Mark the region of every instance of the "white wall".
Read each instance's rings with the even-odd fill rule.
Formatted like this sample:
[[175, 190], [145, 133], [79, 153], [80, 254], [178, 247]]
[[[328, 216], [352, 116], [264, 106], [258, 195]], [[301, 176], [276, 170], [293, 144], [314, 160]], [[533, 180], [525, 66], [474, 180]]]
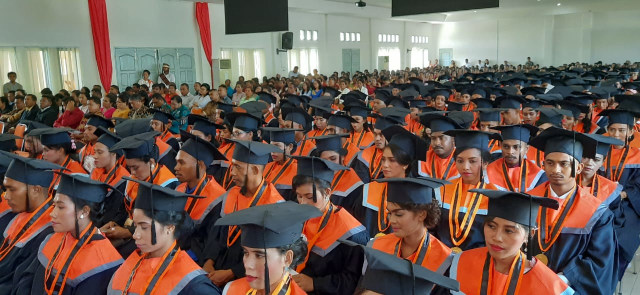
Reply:
[[438, 48], [453, 48], [454, 59], [458, 64], [466, 58], [473, 62], [487, 58], [493, 63], [502, 63], [506, 60], [513, 64], [524, 64], [528, 55], [533, 61], [542, 65], [556, 65], [573, 62], [624, 62], [624, 60], [640, 60], [640, 51], [636, 50], [640, 45], [640, 39], [634, 37], [640, 24], [640, 20], [637, 16], [640, 11], [587, 12], [558, 15], [532, 16], [522, 16], [489, 20], [480, 20], [445, 23], [439, 26]]

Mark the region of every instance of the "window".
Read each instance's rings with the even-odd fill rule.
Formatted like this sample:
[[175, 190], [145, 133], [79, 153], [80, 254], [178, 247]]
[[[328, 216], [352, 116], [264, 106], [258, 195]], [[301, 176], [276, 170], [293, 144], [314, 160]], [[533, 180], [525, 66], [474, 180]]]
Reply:
[[360, 37], [361, 37], [360, 33], [356, 33], [356, 41], [359, 42], [360, 42]]
[[395, 34], [378, 34], [378, 42], [383, 43], [399, 43], [400, 40], [399, 35]]
[[348, 41], [346, 42], [351, 41], [350, 35], [348, 32], [346, 35], [346, 41]]
[[340, 41], [353, 42], [360, 42], [360, 33], [352, 32], [340, 32]]
[[288, 68], [292, 70], [295, 66], [299, 66], [299, 73], [304, 75], [312, 73], [313, 69], [319, 69], [319, 63], [318, 48], [306, 48], [304, 49], [294, 49], [288, 51]]
[[313, 41], [317, 41], [318, 37], [318, 32], [314, 30], [313, 32], [312, 30], [312, 39]]
[[426, 36], [411, 36], [411, 43], [416, 44], [427, 44], [428, 42], [428, 37]]
[[303, 41], [317, 41], [318, 39], [318, 31], [316, 30], [300, 30], [300, 40]]
[[305, 40], [305, 34], [304, 30], [300, 30], [299, 33], [301, 42], [303, 40]]
[[27, 93], [33, 93], [38, 94], [44, 88], [50, 88], [55, 92], [61, 89], [73, 90], [79, 88], [81, 84], [80, 74], [79, 55], [78, 49], [74, 48], [5, 47], [0, 49], [0, 85], [8, 82], [7, 73], [13, 71], [17, 73], [18, 77], [17, 81], [23, 86]]
[[341, 33], [340, 31], [339, 36], [340, 41], [345, 41], [345, 35], [342, 31]]
[[[401, 58], [400, 49], [397, 47], [382, 47], [378, 49], [378, 56], [388, 56], [389, 58], [389, 70], [400, 70], [401, 68]], [[379, 68], [382, 65], [378, 65]]]
[[260, 79], [266, 74], [266, 67], [264, 50], [260, 49], [221, 49], [221, 59], [231, 59], [232, 69], [232, 77], [244, 76], [246, 80], [256, 77]]
[[428, 50], [423, 48], [417, 47], [413, 47], [411, 50], [410, 63], [410, 67], [413, 68], [424, 68], [429, 66], [428, 51]]

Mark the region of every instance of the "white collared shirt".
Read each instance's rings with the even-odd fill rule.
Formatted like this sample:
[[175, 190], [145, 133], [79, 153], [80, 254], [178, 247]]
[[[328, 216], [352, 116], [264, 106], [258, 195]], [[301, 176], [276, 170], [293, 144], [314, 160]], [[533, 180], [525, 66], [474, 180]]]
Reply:
[[549, 186], [550, 192], [551, 192], [551, 196], [555, 198], [563, 199], [563, 200], [567, 198], [571, 192], [572, 193], [574, 191], [575, 187], [570, 190], [566, 193], [560, 196], [558, 196], [556, 192], [553, 190], [551, 186]]

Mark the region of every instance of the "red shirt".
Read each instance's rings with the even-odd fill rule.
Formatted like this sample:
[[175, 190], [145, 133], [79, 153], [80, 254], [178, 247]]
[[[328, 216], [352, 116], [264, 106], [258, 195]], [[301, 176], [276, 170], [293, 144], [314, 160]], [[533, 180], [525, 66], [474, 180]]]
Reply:
[[74, 129], [78, 127], [80, 123], [83, 118], [84, 114], [80, 108], [76, 108], [72, 111], [67, 110], [54, 122], [53, 127], [68, 127]]

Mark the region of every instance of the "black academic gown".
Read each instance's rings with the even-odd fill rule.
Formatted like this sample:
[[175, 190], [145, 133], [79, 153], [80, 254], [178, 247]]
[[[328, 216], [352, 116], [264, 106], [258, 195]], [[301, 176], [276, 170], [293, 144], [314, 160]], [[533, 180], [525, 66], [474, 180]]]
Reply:
[[638, 247], [640, 247], [640, 161], [627, 162], [618, 183], [623, 184], [623, 191], [627, 193], [627, 198], [621, 199], [619, 203], [612, 202], [610, 209], [614, 210], [613, 206], [618, 205], [617, 211], [615, 211], [614, 226], [618, 240], [619, 254], [619, 279], [621, 279], [627, 267], [632, 260]]
[[[67, 282], [67, 284], [60, 295], [84, 295], [82, 294], [100, 295], [107, 294], [106, 288], [100, 289], [95, 286], [106, 286], [108, 285], [113, 274], [118, 268], [120, 265], [115, 266], [107, 269], [84, 279], [78, 283], [71, 283]], [[44, 289], [45, 267], [37, 260], [31, 264], [37, 264], [35, 267], [33, 283], [31, 287], [31, 293], [23, 293], [19, 292], [16, 294], [46, 294]], [[22, 291], [27, 290], [24, 287]]]
[[[358, 284], [358, 280], [362, 274], [362, 268], [364, 261], [364, 254], [362, 248], [358, 247], [354, 247], [339, 243], [334, 249], [322, 256], [314, 251], [310, 253], [308, 261], [302, 273], [313, 278], [314, 291], [307, 294], [330, 294], [349, 295], [353, 294]], [[346, 239], [365, 246], [369, 239], [367, 231], [361, 231]]]
[[31, 286], [32, 282], [26, 279], [23, 279], [22, 274], [26, 272], [37, 257], [39, 246], [48, 235], [54, 231], [50, 226], [42, 227], [40, 232], [19, 248], [17, 245], [0, 263], [0, 294], [22, 294], [18, 292], [26, 287]]

